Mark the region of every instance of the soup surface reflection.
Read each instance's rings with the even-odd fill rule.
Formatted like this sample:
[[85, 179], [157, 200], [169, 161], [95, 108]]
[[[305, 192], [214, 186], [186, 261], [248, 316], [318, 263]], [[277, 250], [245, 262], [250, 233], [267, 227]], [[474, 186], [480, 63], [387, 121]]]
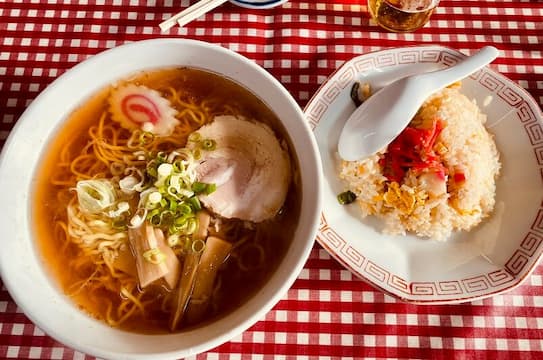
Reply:
[[[61, 288], [82, 310], [112, 326], [139, 333], [157, 333], [180, 331], [212, 321], [240, 307], [263, 286], [284, 256], [293, 237], [299, 214], [301, 191], [299, 187], [296, 158], [285, 132], [275, 114], [251, 92], [230, 80], [212, 73], [190, 68], [171, 68], [142, 72], [101, 90], [72, 113], [50, 144], [36, 175], [33, 218], [37, 241], [45, 264]], [[261, 142], [251, 139], [231, 140], [244, 132], [233, 128], [238, 125], [267, 137], [272, 147], [264, 162], [250, 157], [265, 151]], [[265, 161], [279, 161], [283, 172], [269, 180]], [[260, 208], [258, 215], [246, 210]], [[257, 190], [261, 183], [270, 188]]]

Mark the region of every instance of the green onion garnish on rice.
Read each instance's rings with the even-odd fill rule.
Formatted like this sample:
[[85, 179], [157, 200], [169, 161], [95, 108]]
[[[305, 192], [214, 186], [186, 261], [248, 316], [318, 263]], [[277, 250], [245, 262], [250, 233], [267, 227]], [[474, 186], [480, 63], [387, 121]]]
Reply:
[[356, 200], [356, 196], [352, 191], [348, 190], [346, 191], [341, 193], [337, 196], [338, 202], [342, 205], [346, 205], [351, 203], [355, 201]]

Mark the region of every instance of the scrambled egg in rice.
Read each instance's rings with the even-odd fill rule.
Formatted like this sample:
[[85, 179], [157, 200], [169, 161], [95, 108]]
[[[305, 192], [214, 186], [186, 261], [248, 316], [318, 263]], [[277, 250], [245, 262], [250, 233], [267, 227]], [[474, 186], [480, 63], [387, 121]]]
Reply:
[[496, 179], [500, 170], [499, 155], [492, 136], [484, 126], [486, 119], [476, 104], [460, 93], [457, 87], [445, 88], [427, 99], [407, 128], [385, 149], [363, 160], [355, 161], [341, 161], [339, 176], [346, 182], [348, 189], [354, 193], [363, 217], [375, 215], [385, 220], [383, 232], [391, 234], [403, 234], [410, 232], [422, 237], [427, 237], [437, 240], [446, 240], [454, 230], [470, 230], [491, 213], [495, 203]]

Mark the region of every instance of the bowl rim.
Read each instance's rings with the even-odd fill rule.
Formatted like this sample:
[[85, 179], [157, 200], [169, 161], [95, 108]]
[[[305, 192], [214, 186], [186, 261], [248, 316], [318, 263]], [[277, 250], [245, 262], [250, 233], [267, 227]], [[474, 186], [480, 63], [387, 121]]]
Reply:
[[279, 6], [283, 4], [289, 0], [228, 0], [232, 3], [238, 6], [251, 9], [268, 9]]
[[[242, 310], [237, 310], [210, 323], [236, 325], [226, 331], [215, 331], [216, 336], [198, 343], [190, 348], [144, 353], [135, 353], [131, 350], [115, 351], [97, 347], [86, 340], [74, 339], [73, 334], [58, 329], [58, 325], [44, 320], [49, 316], [35, 310], [33, 296], [19, 288], [14, 272], [23, 268], [24, 264], [17, 262], [15, 269], [12, 261], [27, 261], [39, 271], [38, 275], [49, 282], [49, 286], [58, 298], [54, 300], [66, 305], [70, 303], [41, 261], [41, 255], [33, 236], [33, 229], [24, 229], [19, 234], [10, 221], [24, 217], [23, 223], [30, 225], [31, 196], [25, 196], [25, 204], [16, 204], [17, 209], [10, 215], [0, 219], [0, 226], [5, 226], [8, 230], [0, 240], [5, 245], [8, 237], [13, 236], [10, 249], [15, 249], [19, 246], [27, 246], [26, 250], [30, 249], [29, 259], [15, 260], [5, 252], [0, 252], [0, 272], [5, 286], [12, 298], [30, 320], [47, 334], [65, 345], [94, 356], [109, 358], [142, 359], [151, 356], [156, 359], [166, 359], [195, 355], [227, 342], [256, 323], [284, 297], [305, 265], [314, 244], [322, 200], [321, 192], [322, 180], [321, 162], [316, 142], [301, 109], [292, 96], [281, 83], [268, 72], [253, 61], [233, 51], [218, 45], [202, 41], [189, 39], [159, 38], [138, 41], [122, 45], [100, 52], [79, 63], [61, 75], [45, 88], [27, 108], [15, 124], [6, 141], [0, 155], [0, 189], [12, 188], [17, 185], [11, 174], [19, 168], [13, 163], [17, 156], [14, 152], [31, 144], [25, 143], [25, 132], [29, 130], [33, 117], [48, 104], [49, 99], [56, 94], [58, 88], [62, 89], [77, 80], [78, 75], [107, 63], [121, 55], [152, 49], [167, 53], [172, 48], [198, 49], [230, 60], [252, 74], [272, 87], [271, 95], [255, 94], [271, 107], [266, 98], [272, 97], [287, 108], [287, 112], [294, 118], [282, 123], [290, 136], [296, 135], [303, 146], [303, 151], [297, 151], [300, 169], [303, 185], [311, 185], [316, 191], [309, 196], [303, 196], [300, 217], [306, 216], [297, 230], [289, 249], [298, 256], [287, 254], [272, 276], [260, 291], [245, 303]], [[182, 332], [160, 335], [145, 335], [113, 329], [89, 316], [72, 306], [68, 313], [73, 316], [75, 322], [84, 320], [96, 327], [95, 332], [114, 333], [132, 341], [151, 341], [155, 344], [167, 344], [173, 340], [188, 336], [195, 338], [210, 331], [210, 326], [206, 325]], [[55, 126], [37, 147], [46, 150], [57, 127], [63, 127], [67, 116], [76, 108], [68, 105], [66, 110], [62, 110], [62, 118], [54, 121]], [[128, 76], [134, 72], [154, 68], [146, 63], [135, 70], [125, 72], [107, 80], [105, 84]], [[77, 99], [80, 103], [104, 86], [101, 84], [92, 89], [82, 90], [86, 97]], [[31, 180], [35, 170], [26, 170], [27, 189], [32, 190]], [[0, 200], [12, 200], [15, 195], [4, 192], [0, 194]], [[246, 82], [240, 81], [233, 76], [225, 75], [255, 93]], [[176, 66], [191, 66], [184, 63]], [[206, 69], [218, 73], [217, 69]], [[8, 213], [5, 205], [0, 205]]]

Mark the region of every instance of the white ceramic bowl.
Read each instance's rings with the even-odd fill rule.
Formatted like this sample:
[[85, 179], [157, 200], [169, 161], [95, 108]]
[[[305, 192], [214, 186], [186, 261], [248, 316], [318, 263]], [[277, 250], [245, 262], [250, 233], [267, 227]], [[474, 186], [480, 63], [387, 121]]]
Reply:
[[456, 303], [488, 297], [508, 290], [522, 283], [543, 256], [543, 188], [541, 184], [543, 165], [543, 116], [537, 102], [520, 86], [488, 67], [481, 69], [462, 81], [461, 92], [478, 104], [487, 115], [487, 126], [495, 138], [502, 165], [501, 174], [497, 182], [495, 212], [470, 232], [458, 232], [445, 242], [438, 242], [413, 236], [391, 236], [381, 233], [383, 224], [372, 216], [362, 220], [358, 206], [340, 206], [335, 196], [346, 189], [338, 177], [337, 145], [340, 132], [347, 118], [356, 109], [349, 93], [354, 82], [360, 80], [371, 84], [374, 91], [401, 77], [443, 68], [454, 64], [466, 56], [456, 50], [440, 46], [426, 45], [403, 48], [393, 48], [358, 56], [348, 61], [329, 77], [307, 105], [305, 111], [316, 136], [323, 163], [324, 176], [322, 221], [317, 238], [318, 242], [348, 269], [361, 278], [388, 294], [404, 301], [421, 304]]
[[[166, 359], [183, 357], [206, 351], [231, 339], [261, 319], [285, 294], [303, 267], [314, 243], [321, 206], [321, 172], [319, 155], [313, 135], [297, 103], [280, 83], [261, 67], [238, 54], [218, 46], [192, 40], [162, 39], [137, 42], [108, 50], [85, 61], [63, 74], [35, 99], [18, 121], [4, 147], [0, 161], [0, 230], [0, 269], [4, 283], [14, 300], [31, 320], [49, 335], [72, 348], [99, 357], [111, 359]], [[61, 292], [42, 264], [31, 228], [30, 211], [34, 171], [49, 140], [54, 137], [66, 118], [82, 101], [107, 84], [140, 70], [172, 66], [190, 66], [219, 73], [240, 83], [262, 99], [282, 120], [296, 150], [302, 179], [303, 195], [300, 220], [291, 247], [275, 273], [261, 290], [239, 309], [207, 326], [180, 333], [161, 335], [146, 335], [131, 333], [112, 328], [91, 318], [76, 308], [70, 299]]]
[[229, 0], [234, 4], [243, 7], [253, 9], [266, 9], [275, 7], [281, 5], [289, 0]]

